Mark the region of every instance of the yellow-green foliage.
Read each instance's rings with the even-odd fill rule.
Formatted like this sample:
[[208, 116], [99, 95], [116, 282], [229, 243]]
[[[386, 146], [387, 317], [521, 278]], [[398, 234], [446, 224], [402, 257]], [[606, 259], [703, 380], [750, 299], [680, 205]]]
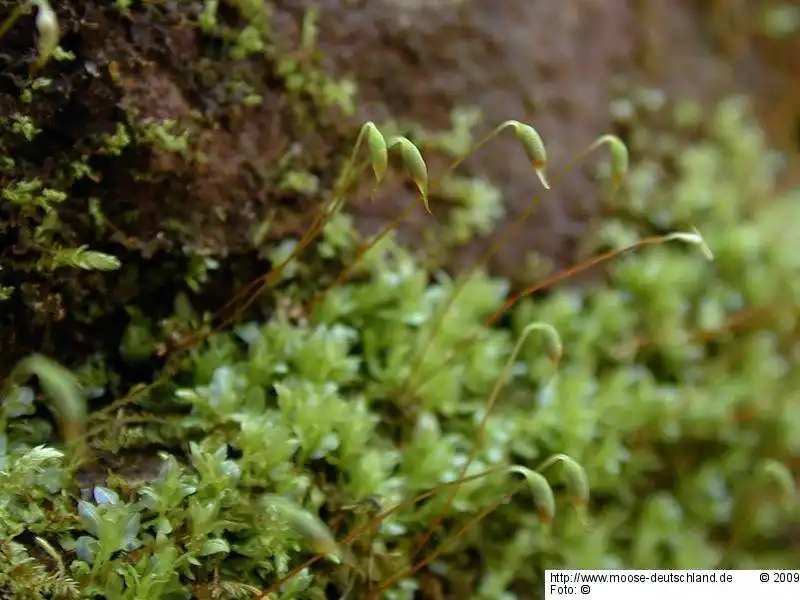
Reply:
[[[314, 565], [273, 593], [273, 598], [325, 598], [325, 585], [360, 596], [373, 583], [407, 570], [416, 542], [457, 489], [442, 530], [454, 533], [514, 487], [508, 472], [524, 476], [533, 492], [501, 505], [434, 560], [429, 571], [446, 582], [453, 598], [539, 598], [544, 568], [797, 568], [797, 553], [783, 537], [788, 524], [800, 518], [791, 466], [800, 456], [799, 373], [794, 338], [800, 263], [791, 232], [800, 217], [799, 195], [774, 191], [775, 166], [758, 130], [731, 101], [709, 117], [705, 140], [682, 147], [671, 172], [654, 163], [633, 164], [626, 189], [614, 196], [618, 216], [599, 231], [596, 246], [618, 247], [646, 235], [698, 228], [716, 256], [713, 262], [682, 243], [651, 246], [616, 259], [603, 286], [581, 292], [559, 290], [517, 303], [508, 325], [487, 327], [486, 321], [508, 296], [507, 284], [480, 273], [463, 284], [424, 272], [413, 255], [387, 237], [354, 268], [352, 282], [334, 287], [310, 315], [298, 316], [290, 307], [300, 297], [286, 297], [270, 320], [216, 334], [190, 353], [179, 376], [141, 396], [126, 414], [96, 413], [89, 418], [95, 444], [123, 456], [131, 449], [167, 448], [159, 478], [87, 482], [81, 492], [56, 450], [38, 447], [47, 431], [33, 415], [32, 390], [22, 387], [2, 402], [6, 427], [0, 443], [0, 584], [20, 598], [40, 598], [57, 587], [63, 597], [149, 598], [248, 597], [272, 585], [316, 549], [328, 553], [329, 562]], [[341, 539], [377, 512], [371, 501], [386, 509], [457, 477], [469, 459], [490, 395], [497, 397], [467, 474], [489, 473], [395, 512], [352, 546]], [[339, 216], [327, 227], [319, 253], [350, 257], [358, 240], [347, 218]], [[410, 600], [421, 581], [414, 575], [391, 584], [385, 598]], [[770, 317], [733, 331], [725, 329], [726, 320], [754, 307]], [[22, 532], [44, 539], [58, 559], [44, 557]], [[515, 358], [515, 344], [536, 323], [550, 334], [526, 336]], [[447, 314], [437, 325], [438, 310], [451, 301]], [[425, 359], [418, 370], [411, 369], [424, 349]], [[507, 371], [507, 384], [494, 388]]]

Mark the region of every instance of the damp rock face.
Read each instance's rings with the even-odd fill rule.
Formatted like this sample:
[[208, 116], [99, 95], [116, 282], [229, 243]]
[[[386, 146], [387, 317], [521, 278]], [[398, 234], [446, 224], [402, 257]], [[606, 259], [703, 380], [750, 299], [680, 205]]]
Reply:
[[[35, 347], [46, 352], [68, 342], [75, 351], [106, 335], [118, 340], [127, 305], [145, 302], [144, 310], [161, 315], [192, 261], [214, 259], [224, 262], [219, 276], [203, 289], [210, 305], [230, 295], [234, 274], [245, 278], [264, 268], [254, 260], [264, 242], [303, 232], [349, 152], [359, 124], [365, 120], [413, 122], [433, 131], [449, 128], [452, 111], [466, 105], [481, 109], [484, 132], [508, 118], [532, 123], [545, 139], [554, 175], [601, 133], [629, 133], [613, 120], [609, 105], [621, 86], [659, 88], [667, 99], [692, 98], [709, 107], [727, 93], [745, 91], [752, 96], [776, 142], [789, 152], [797, 150], [797, 36], [774, 39], [752, 29], [765, 7], [743, 2], [714, 3], [713, 11], [701, 2], [566, 0], [559, 2], [498, 2], [491, 0], [293, 0], [222, 2], [210, 12], [211, 3], [143, 2], [126, 9], [101, 3], [54, 0], [66, 55], [32, 76], [36, 39], [34, 14], [25, 15], [0, 39], [0, 140], [4, 157], [0, 177], [4, 191], [29, 181], [64, 196], [44, 232], [39, 228], [49, 214], [40, 207], [6, 202], [0, 207], [2, 285], [15, 290], [3, 304], [6, 319], [0, 341], [19, 355]], [[531, 279], [522, 256], [534, 249], [561, 268], [573, 262], [592, 221], [604, 211], [590, 162], [557, 183], [519, 234], [508, 240], [489, 267], [521, 283]], [[502, 134], [462, 166], [463, 174], [488, 179], [501, 190], [509, 221], [524, 211], [541, 188], [514, 136]], [[364, 231], [377, 231], [415, 197], [413, 187], [396, 176], [373, 204], [366, 193], [356, 195], [349, 207]], [[75, 248], [85, 244], [118, 256], [126, 266], [124, 273], [29, 267], [57, 247]], [[478, 239], [450, 253], [449, 264], [456, 269], [470, 267], [489, 246], [489, 239]], [[403, 238], [413, 243], [433, 221], [419, 209], [402, 228]], [[8, 17], [15, 3], [2, 2], [0, 18]], [[306, 19], [310, 8], [318, 12], [315, 24]], [[432, 169], [445, 166], [433, 157]]]

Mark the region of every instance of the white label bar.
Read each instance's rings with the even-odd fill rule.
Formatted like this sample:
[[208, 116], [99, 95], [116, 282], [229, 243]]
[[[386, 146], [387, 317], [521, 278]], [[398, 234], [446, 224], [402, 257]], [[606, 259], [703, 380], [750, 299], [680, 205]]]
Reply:
[[800, 570], [593, 570], [547, 570], [545, 578], [545, 600], [643, 600], [676, 600], [708, 600], [712, 598], [724, 598], [728, 600], [752, 600], [765, 597], [771, 600], [800, 600]]

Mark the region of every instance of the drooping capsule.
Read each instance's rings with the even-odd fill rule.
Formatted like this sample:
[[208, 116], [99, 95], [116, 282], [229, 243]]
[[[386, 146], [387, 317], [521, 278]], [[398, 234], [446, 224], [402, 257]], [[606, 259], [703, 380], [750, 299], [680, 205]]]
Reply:
[[523, 476], [530, 490], [535, 503], [539, 512], [540, 518], [543, 523], [548, 524], [552, 522], [556, 513], [555, 498], [551, 486], [545, 477], [541, 474], [526, 467], [519, 465], [512, 465], [508, 470], [512, 473], [516, 473]]
[[422, 155], [418, 148], [409, 140], [402, 136], [396, 136], [387, 144], [389, 149], [400, 146], [401, 156], [404, 166], [411, 176], [418, 189], [426, 209], [429, 214], [431, 213], [428, 201], [428, 172], [426, 164]]
[[371, 164], [376, 180], [376, 185], [380, 185], [384, 178], [388, 167], [388, 151], [386, 141], [383, 135], [374, 123], [370, 121], [363, 125], [362, 132], [366, 136], [370, 157]]
[[590, 149], [592, 151], [604, 144], [608, 145], [611, 158], [611, 176], [612, 184], [615, 189], [621, 186], [627, 176], [629, 168], [629, 155], [627, 147], [623, 141], [617, 136], [610, 134], [606, 134], [597, 139], [592, 145]]
[[515, 135], [522, 145], [541, 183], [546, 190], [550, 190], [550, 185], [547, 179], [546, 173], [547, 163], [547, 152], [542, 138], [535, 128], [527, 124], [514, 120], [509, 120], [502, 124], [500, 128], [511, 127], [514, 131]]

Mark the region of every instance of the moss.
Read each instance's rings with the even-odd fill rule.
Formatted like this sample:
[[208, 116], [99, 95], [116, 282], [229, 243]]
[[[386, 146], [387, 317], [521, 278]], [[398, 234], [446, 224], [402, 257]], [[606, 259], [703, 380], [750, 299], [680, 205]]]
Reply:
[[[449, 176], [432, 196], [431, 206], [451, 208], [420, 253], [386, 239], [355, 265], [362, 240], [345, 214], [331, 221], [310, 254], [289, 261], [259, 318], [214, 334], [187, 352], [172, 351], [215, 323], [203, 310], [265, 264], [281, 264], [299, 245], [309, 206], [327, 199], [348, 149], [344, 119], [354, 111], [354, 83], [327, 76], [316, 43], [315, 11], [304, 12], [296, 45], [278, 35], [263, 2], [206, 0], [193, 12], [157, 3], [116, 2], [112, 12], [88, 3], [85, 20], [101, 24], [101, 43], [84, 29], [54, 50], [42, 73], [31, 74], [23, 49], [33, 48], [33, 18], [23, 18], [6, 35], [0, 60], [13, 85], [0, 91], [3, 207], [3, 283], [0, 292], [14, 324], [2, 337], [15, 343], [7, 361], [34, 348], [69, 357], [84, 388], [92, 462], [59, 447], [58, 379], [4, 389], [0, 415], [0, 597], [253, 597], [319, 551], [327, 559], [299, 572], [273, 597], [316, 598], [362, 594], [383, 583], [389, 598], [412, 598], [415, 593], [480, 598], [538, 597], [545, 567], [772, 568], [796, 566], [796, 543], [785, 532], [799, 520], [795, 486], [800, 428], [795, 399], [797, 261], [791, 226], [797, 219], [797, 194], [775, 190], [776, 163], [738, 101], [727, 102], [712, 116], [691, 105], [673, 107], [650, 89], [612, 106], [637, 160], [626, 191], [616, 197], [586, 252], [623, 247], [646, 234], [698, 228], [717, 256], [711, 265], [679, 244], [650, 248], [615, 261], [602, 285], [580, 292], [559, 290], [521, 302], [499, 323], [494, 314], [511, 292], [509, 283], [480, 272], [468, 281], [434, 272], [443, 251], [489, 232], [503, 213], [502, 197], [488, 181]], [[430, 132], [410, 122], [381, 127], [407, 136], [437, 162], [466, 153], [481, 115], [468, 109], [454, 112], [451, 131]], [[467, 463], [474, 479], [458, 488], [451, 509], [431, 541], [444, 552], [418, 573], [403, 575], [420, 557], [413, 552], [448, 501], [453, 485], [367, 526], [379, 512], [457, 478]], [[634, 118], [641, 113], [666, 120], [662, 130], [641, 127]], [[555, 327], [563, 352], [532, 323]], [[71, 2], [53, 3], [66, 24], [73, 18]], [[337, 282], [332, 272], [343, 263], [351, 269], [349, 282]], [[486, 519], [440, 547], [485, 509]], [[497, 500], [520, 491], [519, 474], [527, 479], [532, 494]], [[351, 543], [335, 542], [361, 526], [368, 532]], [[153, 387], [132, 385], [157, 371], [163, 376]]]
[[[388, 598], [412, 598], [417, 590], [437, 587], [448, 597], [539, 598], [544, 568], [790, 568], [797, 564], [786, 530], [800, 519], [795, 486], [800, 428], [795, 398], [797, 260], [791, 227], [798, 217], [797, 193], [775, 190], [776, 163], [741, 102], [730, 100], [712, 114], [688, 120], [682, 107], [669, 107], [670, 131], [695, 136], [672, 155], [667, 143], [660, 163], [636, 160], [626, 187], [587, 250], [621, 247], [646, 234], [698, 228], [716, 255], [712, 263], [680, 243], [665, 244], [622, 256], [610, 266], [606, 282], [585, 291], [557, 290], [518, 302], [504, 322], [491, 318], [510, 292], [508, 283], [479, 272], [467, 281], [432, 274], [389, 236], [353, 265], [360, 238], [344, 214], [329, 223], [314, 253], [289, 263], [270, 318], [215, 333], [175, 362], [168, 378], [90, 415], [91, 447], [102, 468], [76, 467], [53, 448], [51, 420], [33, 414], [34, 389], [20, 386], [2, 405], [6, 428], [2, 440], [0, 586], [36, 598], [56, 588], [66, 597], [247, 597], [274, 584], [316, 551], [328, 557], [284, 583], [274, 598], [324, 598], [329, 593], [361, 595], [382, 582]], [[356, 541], [335, 543], [382, 511], [457, 478], [467, 461], [472, 480], [458, 487], [435, 544], [473, 524], [421, 572], [406, 575], [422, 536], [447, 503], [453, 486], [389, 514]], [[339, 258], [352, 268], [350, 281], [334, 286], [307, 310], [308, 300], [331, 279], [315, 265]], [[534, 496], [515, 495], [474, 524], [474, 516], [519, 488], [511, 474], [526, 475]], [[638, 130], [630, 143], [632, 156], [665, 140], [665, 132]], [[204, 321], [181, 297], [168, 331]], [[289, 256], [295, 240], [269, 249], [274, 263]], [[570, 457], [563, 464], [545, 460], [555, 454]], [[528, 474], [537, 464], [546, 479]], [[584, 474], [592, 492], [587, 506]], [[487, 398], [498, 400], [488, 416]]]

